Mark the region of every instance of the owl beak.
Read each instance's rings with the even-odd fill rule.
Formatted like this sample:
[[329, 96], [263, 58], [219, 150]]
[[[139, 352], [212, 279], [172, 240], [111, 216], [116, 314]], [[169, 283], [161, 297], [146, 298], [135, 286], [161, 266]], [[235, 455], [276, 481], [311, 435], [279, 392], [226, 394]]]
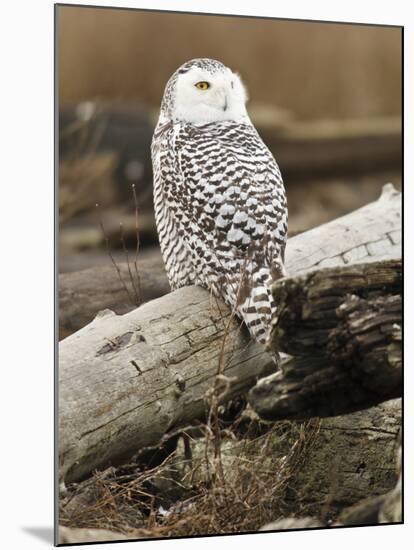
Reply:
[[223, 111], [226, 111], [228, 107], [227, 95], [225, 95], [223, 109]]

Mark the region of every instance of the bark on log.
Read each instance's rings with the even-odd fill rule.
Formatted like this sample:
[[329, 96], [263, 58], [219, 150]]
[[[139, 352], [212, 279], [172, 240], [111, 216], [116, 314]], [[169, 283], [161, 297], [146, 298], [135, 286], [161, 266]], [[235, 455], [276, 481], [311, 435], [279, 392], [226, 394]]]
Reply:
[[383, 401], [402, 395], [402, 299], [400, 295], [392, 295], [365, 300], [355, 296], [351, 296], [338, 308], [339, 326], [331, 332], [327, 345], [327, 352], [329, 357], [338, 364], [351, 371], [361, 384], [371, 394], [377, 394]]
[[348, 294], [352, 294], [367, 299], [386, 294], [400, 294], [402, 290], [402, 269], [401, 260], [390, 260], [361, 264], [355, 264], [333, 268], [328, 268], [300, 276], [283, 279], [273, 285], [273, 295], [278, 308], [271, 335], [271, 348], [292, 355], [325, 355], [330, 334], [337, 325], [342, 312], [345, 317], [347, 310], [338, 310]]
[[[401, 338], [402, 306], [400, 294], [372, 297], [380, 288], [382, 292], [401, 292], [401, 261], [390, 261], [323, 270], [306, 277], [280, 283], [284, 290], [275, 289], [275, 295], [283, 295], [281, 316], [283, 328], [279, 329], [278, 323], [273, 330], [273, 349], [293, 350], [301, 355], [283, 358], [281, 371], [259, 382], [249, 393], [250, 404], [261, 417], [270, 420], [307, 418], [314, 416], [333, 416], [367, 408], [386, 400], [401, 396], [402, 388], [402, 361]], [[363, 294], [365, 284], [367, 300], [346, 293], [353, 290]], [[298, 326], [297, 334], [293, 334], [292, 326]], [[299, 298], [297, 292], [299, 288], [304, 289]]]
[[[386, 402], [369, 409], [345, 415], [321, 419], [318, 436], [307, 458], [306, 463], [294, 477], [290, 486], [290, 490], [285, 498], [286, 505], [285, 514], [297, 516], [312, 515], [323, 523], [338, 521], [345, 524], [348, 520], [340, 516], [345, 508], [352, 506], [369, 496], [373, 499], [394, 490], [398, 476], [395, 459], [399, 443], [399, 435], [401, 423], [401, 399]], [[369, 523], [362, 514], [358, 518], [359, 524]]]
[[[220, 359], [224, 357], [224, 379], [223, 399], [229, 399], [248, 390], [258, 378], [274, 368], [267, 354], [251, 342], [236, 320], [229, 321], [229, 311], [221, 303], [219, 308], [206, 290], [195, 287], [185, 287], [121, 316], [108, 312], [100, 315], [90, 324], [61, 342], [59, 350], [59, 425], [60, 479], [72, 482], [86, 476], [94, 469], [119, 461], [141, 448], [157, 444], [164, 434], [188, 423], [205, 412], [205, 396], [213, 387]], [[379, 200], [342, 218], [293, 238], [288, 242], [286, 258], [288, 272], [295, 274], [327, 263], [341, 265], [351, 261], [376, 259], [376, 253], [381, 257], [400, 257], [400, 194], [388, 185]], [[223, 340], [226, 322], [229, 336]]]
[[[283, 500], [283, 516], [313, 516], [323, 524], [336, 520], [345, 507], [351, 506], [368, 496], [372, 497], [382, 495], [393, 489], [397, 481], [398, 471], [395, 466], [396, 451], [399, 445], [399, 435], [401, 423], [401, 399], [395, 399], [369, 409], [341, 416], [321, 419], [319, 430], [303, 464], [292, 477]], [[295, 432], [296, 422], [286, 422], [285, 435], [279, 438], [271, 447], [275, 464], [281, 456], [287, 456], [295, 440]]]
[[[322, 356], [308, 357], [285, 357], [281, 364], [281, 371], [262, 379], [249, 392], [248, 400], [253, 409], [265, 420], [300, 419], [318, 416], [323, 417], [345, 414], [370, 407], [386, 400], [400, 396], [402, 389], [402, 376], [400, 335], [395, 335], [388, 343], [384, 340], [384, 346], [373, 350], [372, 357], [367, 356], [366, 361], [355, 359], [348, 366], [344, 363], [337, 363]], [[389, 388], [386, 382], [389, 378]]]
[[346, 525], [357, 525], [381, 523], [402, 523], [402, 460], [401, 437], [401, 430], [399, 433], [399, 447], [397, 453], [396, 475], [398, 476], [397, 482], [393, 489], [384, 494], [374, 497], [370, 497], [361, 501], [357, 504], [343, 510], [338, 519], [339, 522]]

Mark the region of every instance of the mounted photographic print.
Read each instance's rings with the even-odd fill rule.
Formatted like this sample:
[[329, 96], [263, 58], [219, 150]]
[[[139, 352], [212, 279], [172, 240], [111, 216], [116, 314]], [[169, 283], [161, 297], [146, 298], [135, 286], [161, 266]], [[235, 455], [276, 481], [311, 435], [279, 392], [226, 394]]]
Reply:
[[305, 529], [332, 529], [343, 527], [402, 523], [402, 246], [402, 27], [66, 5], [55, 5], [56, 107], [56, 166], [58, 345], [56, 368], [56, 545], [266, 532]]

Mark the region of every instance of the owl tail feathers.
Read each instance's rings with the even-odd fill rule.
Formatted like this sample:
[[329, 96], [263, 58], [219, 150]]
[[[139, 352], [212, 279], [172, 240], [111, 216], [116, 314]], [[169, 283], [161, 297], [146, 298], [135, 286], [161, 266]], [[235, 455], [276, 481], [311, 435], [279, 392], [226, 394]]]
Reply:
[[271, 328], [272, 319], [276, 311], [276, 309], [270, 287], [261, 285], [253, 288], [251, 293], [247, 300], [241, 305], [240, 310], [241, 315], [252, 337], [265, 347]]

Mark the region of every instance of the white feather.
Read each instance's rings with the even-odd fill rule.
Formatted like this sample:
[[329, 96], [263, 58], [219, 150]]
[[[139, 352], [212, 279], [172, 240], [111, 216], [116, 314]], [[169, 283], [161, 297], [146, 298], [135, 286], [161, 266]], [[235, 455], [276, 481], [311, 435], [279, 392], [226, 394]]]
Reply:
[[[173, 119], [195, 124], [203, 124], [222, 121], [250, 122], [246, 109], [247, 94], [240, 77], [229, 69], [224, 72], [211, 73], [202, 69], [195, 67], [186, 73], [179, 75], [176, 85], [174, 108], [172, 113]], [[196, 84], [201, 81], [207, 81], [210, 87], [206, 90], [197, 89]]]

